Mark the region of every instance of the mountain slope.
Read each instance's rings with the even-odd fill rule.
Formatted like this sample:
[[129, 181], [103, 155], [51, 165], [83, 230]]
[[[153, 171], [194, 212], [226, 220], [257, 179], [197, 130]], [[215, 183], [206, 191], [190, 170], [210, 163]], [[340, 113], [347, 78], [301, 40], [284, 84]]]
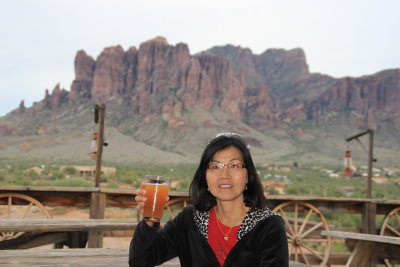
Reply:
[[[267, 50], [259, 55], [254, 55], [250, 50], [232, 46], [215, 47], [196, 55], [191, 55], [186, 44], [169, 45], [165, 38], [158, 37], [124, 51], [121, 46], [106, 47], [96, 60], [82, 51], [78, 51], [75, 60], [75, 79], [69, 91], [57, 86], [50, 93], [47, 89], [44, 99], [28, 108], [22, 103], [19, 107], [0, 119], [0, 158], [19, 158], [82, 161], [88, 158], [93, 127], [93, 104], [106, 103], [106, 125], [110, 146], [105, 149], [104, 160], [112, 162], [156, 162], [163, 163], [196, 162], [207, 142], [219, 132], [236, 132], [242, 134], [250, 144], [257, 161], [289, 163], [294, 161], [340, 165], [346, 145], [343, 139], [368, 127], [376, 130], [376, 152], [384, 165], [398, 165], [399, 152], [400, 104], [400, 70], [386, 70], [370, 76], [336, 79], [325, 75], [309, 72], [304, 53], [300, 48], [287, 51], [280, 49]], [[360, 161], [365, 157], [365, 152], [359, 151]]]

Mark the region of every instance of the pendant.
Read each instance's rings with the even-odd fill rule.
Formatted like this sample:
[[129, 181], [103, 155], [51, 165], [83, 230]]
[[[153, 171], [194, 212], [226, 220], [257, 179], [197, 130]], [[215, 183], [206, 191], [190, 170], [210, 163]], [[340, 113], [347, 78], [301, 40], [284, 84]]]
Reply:
[[224, 236], [224, 240], [227, 241], [228, 240], [228, 236]]

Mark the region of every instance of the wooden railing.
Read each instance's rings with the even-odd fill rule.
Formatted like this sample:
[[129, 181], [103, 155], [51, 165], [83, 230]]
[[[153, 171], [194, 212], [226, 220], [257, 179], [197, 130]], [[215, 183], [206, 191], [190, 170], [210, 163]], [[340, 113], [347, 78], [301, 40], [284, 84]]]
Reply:
[[[383, 225], [375, 225], [376, 219], [378, 215], [387, 215], [392, 211], [400, 207], [400, 200], [359, 199], [349, 198], [335, 198], [313, 197], [289, 196], [267, 196], [270, 206], [285, 216], [288, 215], [286, 221], [287, 227], [291, 224], [294, 230], [297, 226], [300, 230], [308, 231], [317, 230], [311, 235], [313, 239], [320, 238], [324, 238], [327, 240], [320, 240], [330, 245], [331, 240], [320, 235], [320, 230], [335, 230], [371, 234], [379, 234]], [[82, 188], [14, 186], [0, 186], [0, 201], [0, 205], [7, 205], [7, 200], [1, 196], [9, 194], [19, 194], [27, 196], [34, 199], [43, 204], [44, 207], [60, 206], [75, 207], [85, 207], [90, 209], [90, 213], [89, 218], [99, 219], [103, 219], [107, 208], [115, 207], [131, 209], [136, 209], [136, 204], [134, 199], [136, 191], [132, 189]], [[361, 224], [353, 228], [345, 228], [339, 227], [328, 220], [324, 221], [327, 215], [332, 213], [341, 214], [345, 213], [354, 214], [359, 214], [361, 217]], [[170, 199], [166, 206], [169, 212], [173, 217], [173, 210], [178, 210], [187, 205], [191, 201], [187, 192], [170, 192]], [[328, 253], [329, 260], [325, 259], [320, 262], [316, 261], [315, 265], [332, 264], [342, 264], [347, 260], [348, 254], [340, 254], [336, 255]], [[102, 247], [102, 241], [103, 232], [91, 231], [92, 236], [89, 236], [89, 247]], [[289, 237], [289, 241], [296, 245], [301, 244], [301, 240]], [[300, 213], [309, 214], [304, 219], [299, 216]], [[320, 217], [320, 221], [312, 221], [312, 217], [316, 218]], [[18, 205], [18, 200], [13, 201]], [[310, 262], [314, 262], [311, 258]], [[21, 200], [20, 203], [25, 202]]]

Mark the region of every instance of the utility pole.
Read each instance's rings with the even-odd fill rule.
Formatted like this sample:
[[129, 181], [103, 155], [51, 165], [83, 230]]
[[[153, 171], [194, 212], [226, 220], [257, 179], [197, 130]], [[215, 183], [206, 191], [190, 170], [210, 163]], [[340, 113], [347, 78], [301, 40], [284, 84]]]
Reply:
[[366, 134], [369, 134], [369, 140], [368, 159], [368, 177], [366, 185], [366, 194], [368, 199], [372, 198], [372, 174], [373, 162], [376, 162], [376, 159], [373, 158], [373, 148], [374, 134], [374, 130], [372, 129], [368, 129], [355, 135], [349, 137], [345, 139], [348, 143], [349, 142], [355, 139], [362, 145], [358, 138]]
[[[369, 200], [363, 205], [362, 212], [362, 232], [369, 234], [376, 234], [376, 225], [375, 221], [376, 213], [376, 203], [372, 199], [372, 168], [373, 162], [376, 162], [376, 159], [373, 158], [373, 149], [374, 129], [368, 129], [355, 135], [349, 137], [345, 139], [348, 143], [349, 142], [355, 139], [359, 142], [362, 147], [366, 150], [365, 148], [358, 138], [364, 135], [369, 134], [369, 148], [367, 152], [368, 154], [368, 177], [366, 185], [366, 195]], [[369, 266], [376, 266], [372, 263], [370, 263]]]
[[[99, 123], [97, 143], [96, 156], [95, 185], [96, 189], [100, 187], [101, 168], [102, 154], [104, 142], [104, 131], [105, 109], [105, 104], [95, 105], [95, 111], [94, 118], [95, 124]], [[98, 191], [96, 192], [92, 192], [90, 202], [90, 219], [104, 219], [106, 196], [103, 192]], [[88, 248], [99, 248], [103, 247], [103, 231], [89, 231], [88, 238]]]
[[101, 171], [102, 155], [104, 139], [104, 131], [105, 111], [105, 104], [101, 104], [100, 106], [98, 105], [95, 106], [95, 123], [97, 123], [96, 121], [98, 118], [99, 128], [98, 133], [99, 133], [97, 141], [96, 165], [95, 174], [95, 187], [99, 187], [100, 183]]

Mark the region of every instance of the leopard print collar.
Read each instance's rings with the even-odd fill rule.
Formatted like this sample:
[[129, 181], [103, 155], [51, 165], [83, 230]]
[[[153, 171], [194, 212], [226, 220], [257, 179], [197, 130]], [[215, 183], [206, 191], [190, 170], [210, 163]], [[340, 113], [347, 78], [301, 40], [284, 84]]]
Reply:
[[[279, 215], [268, 208], [251, 208], [244, 218], [242, 223], [237, 234], [237, 239], [240, 240], [243, 236], [254, 228], [258, 222], [262, 221], [269, 217], [275, 215]], [[194, 215], [194, 220], [199, 230], [206, 240], [208, 240], [208, 226], [210, 211], [202, 212], [195, 210]]]

